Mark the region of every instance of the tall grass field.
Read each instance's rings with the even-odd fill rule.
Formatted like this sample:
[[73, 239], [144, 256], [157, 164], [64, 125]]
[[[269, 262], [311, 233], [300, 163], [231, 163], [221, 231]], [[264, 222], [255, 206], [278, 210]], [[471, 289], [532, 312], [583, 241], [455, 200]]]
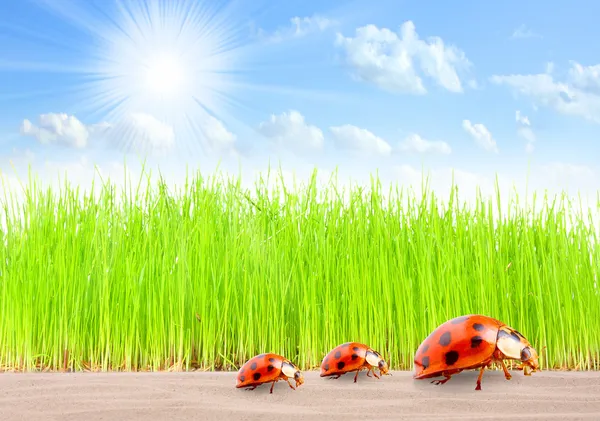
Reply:
[[431, 190], [419, 195], [398, 187], [386, 189], [374, 178], [369, 189], [319, 186], [314, 176], [300, 188], [282, 184], [276, 189], [268, 189], [265, 179], [246, 189], [238, 179], [204, 178], [199, 172], [175, 191], [159, 180], [141, 188], [136, 180], [123, 196], [112, 183], [96, 184], [93, 191], [85, 193], [66, 183], [59, 188], [42, 188], [34, 182], [26, 184], [20, 200], [5, 188], [1, 201], [0, 219], [5, 220], [0, 248], [0, 370], [234, 370], [256, 353], [273, 352], [285, 355], [305, 370], [316, 368], [330, 348], [347, 341], [360, 341], [383, 353], [393, 369], [412, 369], [414, 352], [423, 339], [439, 324], [458, 315], [478, 313], [496, 317], [523, 333], [541, 355], [542, 369], [600, 369], [600, 290], [598, 286], [600, 251], [593, 219], [598, 207], [574, 214], [578, 207], [559, 197], [545, 199], [545, 205], [533, 210], [514, 201], [500, 204], [500, 194], [488, 200], [480, 196], [475, 205], [466, 206], [455, 188], [448, 197], [439, 197]]

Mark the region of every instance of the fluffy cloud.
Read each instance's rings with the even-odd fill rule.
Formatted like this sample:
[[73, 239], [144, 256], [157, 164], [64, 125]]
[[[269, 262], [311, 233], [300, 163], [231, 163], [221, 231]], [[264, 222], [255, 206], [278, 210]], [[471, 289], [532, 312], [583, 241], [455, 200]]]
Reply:
[[279, 115], [272, 114], [269, 120], [259, 124], [258, 128], [258, 132], [269, 139], [276, 146], [287, 148], [297, 152], [311, 150], [321, 150], [324, 143], [324, 136], [322, 130], [315, 126], [309, 125], [305, 120], [304, 116], [294, 109], [288, 112], [284, 112]]
[[479, 146], [488, 151], [498, 153], [498, 148], [496, 142], [492, 136], [490, 132], [484, 125], [479, 123], [475, 124], [468, 120], [463, 120], [462, 125], [464, 130], [471, 135], [471, 136]]
[[125, 119], [113, 126], [112, 125], [104, 132], [111, 143], [126, 144], [135, 150], [142, 151], [161, 151], [170, 149], [175, 144], [175, 135], [173, 127], [157, 119], [151, 115], [142, 113], [132, 113]]
[[431, 141], [423, 138], [417, 134], [414, 133], [407, 136], [398, 146], [398, 150], [402, 152], [429, 153], [443, 154], [446, 155], [451, 153], [451, 148], [445, 141]]
[[219, 120], [212, 116], [208, 116], [208, 118], [205, 124], [203, 129], [206, 136], [213, 144], [217, 149], [223, 149], [232, 148], [236, 142], [237, 136], [231, 132], [227, 130], [223, 122]]
[[521, 114], [517, 109], [515, 118], [518, 126], [517, 131], [518, 135], [527, 141], [526, 148], [526, 152], [531, 153], [534, 149], [533, 145], [536, 139], [536, 137], [531, 127], [531, 124], [528, 117]]
[[349, 150], [366, 154], [385, 155], [390, 155], [392, 148], [386, 141], [367, 130], [352, 125], [346, 124], [346, 125], [330, 127], [330, 131], [333, 135], [336, 146], [341, 149]]
[[574, 87], [578, 89], [596, 94], [600, 94], [600, 64], [588, 66], [584, 66], [574, 61], [568, 73], [569, 81], [572, 85]]
[[88, 144], [90, 133], [94, 128], [89, 128], [75, 117], [62, 113], [48, 113], [39, 116], [38, 126], [34, 125], [27, 118], [22, 122], [20, 131], [22, 135], [35, 137], [41, 144], [57, 144], [70, 147], [79, 148], [85, 148]]
[[515, 39], [536, 38], [541, 38], [541, 36], [530, 29], [528, 28], [523, 24], [514, 30], [511, 36], [511, 38]]
[[505, 85], [512, 89], [515, 93], [532, 99], [536, 105], [548, 107], [562, 114], [581, 117], [596, 123], [600, 123], [600, 65], [586, 66], [573, 62], [565, 81], [556, 81], [552, 75], [553, 66], [548, 66], [546, 73], [522, 75], [518, 74], [508, 75], [493, 75], [490, 80], [497, 85]]
[[261, 29], [258, 30], [258, 36], [269, 42], [279, 42], [291, 39], [304, 37], [310, 34], [322, 32], [339, 24], [336, 20], [330, 19], [316, 14], [312, 16], [300, 17], [297, 16], [290, 19], [290, 25], [278, 29], [271, 34]]
[[[175, 145], [175, 133], [173, 127], [149, 114], [141, 113], [131, 113], [116, 123], [103, 122], [96, 124], [86, 125], [74, 116], [70, 116], [63, 113], [50, 113], [40, 115], [38, 127], [25, 118], [21, 125], [21, 135], [35, 137], [41, 144], [56, 144], [79, 149], [83, 149], [90, 146], [108, 145], [114, 147], [125, 146], [130, 149], [143, 152], [150, 151], [158, 152], [168, 150]], [[222, 122], [209, 115], [201, 129], [208, 140], [219, 149], [232, 147], [237, 137], [227, 130]]]
[[431, 37], [427, 40], [420, 39], [411, 20], [402, 24], [399, 33], [370, 24], [356, 29], [355, 37], [346, 37], [338, 33], [336, 43], [344, 50], [346, 62], [354, 69], [353, 76], [359, 80], [375, 84], [381, 89], [397, 93], [424, 94], [428, 91], [423, 82], [423, 76], [429, 77], [442, 87], [452, 92], [463, 92], [463, 85], [458, 73], [469, 68], [471, 64], [462, 51], [454, 46], [447, 46], [440, 37]]

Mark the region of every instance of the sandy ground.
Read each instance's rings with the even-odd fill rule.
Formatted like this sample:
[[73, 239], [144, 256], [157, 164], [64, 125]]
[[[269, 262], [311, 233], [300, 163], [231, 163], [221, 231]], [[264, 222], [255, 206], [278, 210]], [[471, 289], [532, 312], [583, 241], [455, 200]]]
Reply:
[[426, 380], [414, 381], [409, 372], [396, 372], [379, 380], [366, 377], [363, 371], [355, 385], [352, 374], [336, 380], [319, 378], [317, 371], [305, 373], [306, 383], [294, 391], [284, 382], [278, 382], [271, 396], [268, 384], [251, 391], [235, 388], [235, 372], [144, 373], [54, 373], [36, 374], [0, 373], [0, 421], [82, 420], [86, 421], [103, 420], [300, 420], [432, 420], [450, 419], [473, 420], [535, 420], [600, 420], [600, 372], [542, 372], [526, 378], [518, 371], [513, 373], [513, 380], [506, 381], [501, 372], [486, 372], [481, 391], [474, 391], [477, 372], [461, 373], [445, 385], [437, 386]]

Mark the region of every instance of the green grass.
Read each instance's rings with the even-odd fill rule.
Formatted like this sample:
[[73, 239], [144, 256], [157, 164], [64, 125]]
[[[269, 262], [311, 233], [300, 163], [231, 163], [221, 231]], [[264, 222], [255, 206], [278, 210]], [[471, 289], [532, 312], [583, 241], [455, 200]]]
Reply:
[[598, 369], [600, 365], [600, 292], [596, 283], [600, 260], [595, 228], [589, 220], [598, 208], [572, 216], [577, 207], [562, 199], [545, 199], [545, 205], [537, 210], [521, 207], [516, 200], [507, 205], [480, 197], [475, 206], [467, 208], [455, 192], [443, 199], [430, 192], [419, 196], [399, 188], [385, 190], [375, 181], [367, 191], [356, 187], [343, 193], [338, 185], [319, 187], [314, 177], [302, 188], [282, 185], [270, 194], [263, 179], [251, 190], [244, 189], [238, 179], [203, 178], [198, 174], [178, 191], [170, 191], [159, 181], [138, 192], [136, 182], [124, 197], [118, 196], [114, 185], [107, 182], [86, 195], [66, 184], [58, 190], [43, 189], [31, 181], [21, 202], [5, 190], [0, 218], [6, 218], [5, 240], [0, 247], [0, 368], [20, 370], [107, 370], [234, 369], [255, 354], [269, 351], [283, 354], [305, 369], [314, 368], [334, 345], [351, 340], [364, 342], [383, 353], [393, 369], [411, 369], [414, 351], [431, 330], [449, 318], [471, 312], [494, 316], [521, 331], [542, 354], [542, 368]]

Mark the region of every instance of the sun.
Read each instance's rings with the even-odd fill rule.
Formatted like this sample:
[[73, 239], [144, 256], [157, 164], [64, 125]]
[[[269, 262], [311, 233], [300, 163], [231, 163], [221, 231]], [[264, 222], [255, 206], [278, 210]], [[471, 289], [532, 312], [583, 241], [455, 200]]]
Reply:
[[161, 96], [170, 96], [179, 94], [185, 86], [185, 76], [186, 70], [181, 62], [177, 58], [167, 54], [158, 54], [151, 58], [145, 68], [145, 72], [141, 75], [147, 90], [152, 93]]
[[[235, 100], [232, 93], [239, 80], [243, 51], [249, 42], [239, 29], [240, 23], [231, 10], [217, 11], [214, 5], [206, 0], [179, 0], [159, 1], [120, 0], [110, 25], [103, 27], [94, 49], [89, 67], [95, 69], [82, 94], [86, 99], [89, 109], [102, 110], [102, 118], [117, 124], [132, 115], [149, 115], [165, 127], [173, 128], [175, 144], [188, 143], [184, 146], [199, 146], [203, 151], [210, 147], [207, 128], [213, 119], [235, 121], [228, 109]], [[116, 141], [125, 147], [135, 144], [137, 135], [135, 131], [123, 131], [123, 139]]]

